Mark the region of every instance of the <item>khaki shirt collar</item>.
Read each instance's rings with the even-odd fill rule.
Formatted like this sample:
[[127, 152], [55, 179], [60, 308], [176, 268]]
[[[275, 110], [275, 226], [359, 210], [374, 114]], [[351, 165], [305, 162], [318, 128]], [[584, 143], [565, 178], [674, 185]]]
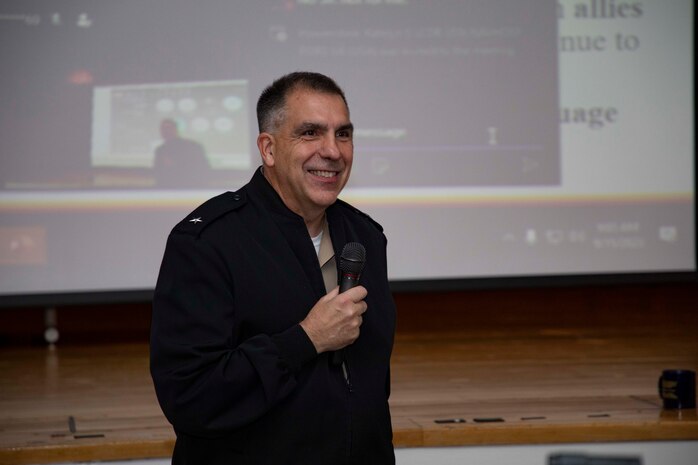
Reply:
[[326, 290], [328, 292], [337, 286], [338, 279], [333, 245], [331, 239], [327, 217], [323, 221], [322, 239], [321, 240], [318, 258], [321, 269]]

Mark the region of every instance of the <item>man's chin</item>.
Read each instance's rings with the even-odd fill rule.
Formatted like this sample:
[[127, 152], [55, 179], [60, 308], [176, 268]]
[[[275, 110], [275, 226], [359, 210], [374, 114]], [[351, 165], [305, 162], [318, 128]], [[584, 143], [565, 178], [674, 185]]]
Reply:
[[334, 191], [332, 192], [324, 192], [314, 196], [313, 200], [315, 204], [323, 208], [327, 208], [336, 202], [339, 192]]

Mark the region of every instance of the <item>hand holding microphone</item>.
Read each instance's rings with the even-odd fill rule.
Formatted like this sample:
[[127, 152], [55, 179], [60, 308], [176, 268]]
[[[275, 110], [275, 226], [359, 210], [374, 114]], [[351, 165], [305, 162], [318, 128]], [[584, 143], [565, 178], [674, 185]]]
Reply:
[[340, 286], [331, 291], [317, 302], [304, 320], [300, 323], [303, 328], [313, 343], [318, 353], [329, 351], [337, 351], [351, 344], [358, 338], [362, 321], [362, 314], [366, 311], [367, 306], [364, 300], [367, 294], [367, 290], [358, 284], [365, 262], [365, 249], [360, 243], [352, 242], [345, 245], [339, 260], [340, 280]]

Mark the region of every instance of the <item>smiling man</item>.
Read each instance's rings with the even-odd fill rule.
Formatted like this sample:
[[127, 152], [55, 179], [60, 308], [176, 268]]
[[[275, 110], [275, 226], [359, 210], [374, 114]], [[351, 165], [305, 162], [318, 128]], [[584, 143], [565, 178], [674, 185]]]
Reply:
[[[278, 122], [279, 116], [269, 118], [270, 122], [261, 121], [260, 134], [258, 138], [258, 147], [264, 163], [264, 175], [288, 207], [306, 220], [310, 234], [315, 235], [320, 232], [321, 222], [325, 209], [334, 203], [348, 180], [353, 160], [353, 127], [349, 119], [349, 112], [342, 94], [331, 94], [300, 88], [287, 95], [282, 112], [283, 120]], [[262, 98], [270, 96], [264, 93]]]
[[[263, 163], [246, 186], [207, 201], [175, 227], [169, 237], [154, 297], [151, 342], [151, 370], [159, 402], [177, 435], [173, 464], [393, 464], [394, 458], [388, 399], [390, 388], [389, 364], [395, 323], [395, 310], [387, 279], [386, 240], [381, 227], [365, 214], [336, 198], [349, 180], [353, 158], [353, 130], [345, 95], [333, 80], [318, 73], [296, 72], [278, 79], [261, 94], [256, 108], [260, 132], [256, 143]], [[367, 258], [360, 285], [339, 294], [337, 257], [347, 242], [363, 243]]]

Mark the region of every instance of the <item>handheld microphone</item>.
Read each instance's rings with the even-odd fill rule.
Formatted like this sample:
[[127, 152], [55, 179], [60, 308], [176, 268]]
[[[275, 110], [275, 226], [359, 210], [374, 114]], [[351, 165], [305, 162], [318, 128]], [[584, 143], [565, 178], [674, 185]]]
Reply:
[[358, 285], [359, 280], [365, 264], [366, 252], [364, 246], [357, 242], [349, 242], [344, 247], [341, 254], [339, 263], [340, 277], [340, 287], [339, 292], [341, 293]]
[[[361, 274], [365, 265], [366, 253], [365, 247], [361, 244], [357, 242], [350, 242], [344, 245], [339, 261], [340, 281], [339, 293], [342, 293], [358, 285]], [[336, 365], [342, 364], [344, 360], [344, 355], [342, 350], [332, 353], [332, 363]]]

